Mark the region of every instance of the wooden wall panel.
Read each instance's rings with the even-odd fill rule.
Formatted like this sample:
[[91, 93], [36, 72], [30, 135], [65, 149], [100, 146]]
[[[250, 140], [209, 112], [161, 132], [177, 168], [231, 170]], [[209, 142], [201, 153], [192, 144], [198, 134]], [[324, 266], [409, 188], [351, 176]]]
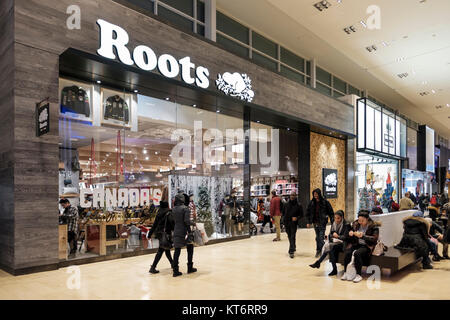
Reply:
[[310, 182], [311, 186], [311, 191], [317, 188], [321, 189], [323, 194], [322, 185], [322, 169], [325, 168], [338, 170], [338, 199], [329, 199], [329, 201], [333, 207], [334, 211], [341, 210], [346, 211], [346, 161], [346, 141], [311, 132], [311, 165], [310, 163], [311, 171], [311, 178]]
[[14, 34], [14, 4], [12, 0], [2, 0], [0, 3], [0, 117], [2, 121], [0, 128], [0, 230], [0, 265], [6, 268], [11, 268], [14, 263], [14, 153], [12, 152], [14, 139], [14, 93], [13, 89], [14, 77], [14, 48], [13, 44]]

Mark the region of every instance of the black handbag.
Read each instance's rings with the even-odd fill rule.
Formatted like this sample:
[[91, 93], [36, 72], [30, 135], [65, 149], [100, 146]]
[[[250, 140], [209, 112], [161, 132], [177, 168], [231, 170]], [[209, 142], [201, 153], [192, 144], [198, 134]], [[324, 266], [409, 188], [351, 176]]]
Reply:
[[165, 216], [164, 230], [162, 231], [161, 236], [159, 240], [159, 247], [165, 250], [169, 250], [172, 248], [173, 244], [171, 234], [166, 232], [167, 221], [171, 212], [169, 211], [168, 211]]

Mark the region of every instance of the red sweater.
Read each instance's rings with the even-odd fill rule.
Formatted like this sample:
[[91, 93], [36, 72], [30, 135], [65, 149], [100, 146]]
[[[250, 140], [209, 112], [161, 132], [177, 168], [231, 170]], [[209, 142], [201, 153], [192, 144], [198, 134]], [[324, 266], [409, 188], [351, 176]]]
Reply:
[[277, 196], [276, 196], [272, 198], [270, 204], [270, 216], [272, 217], [277, 216], [281, 216], [281, 198]]

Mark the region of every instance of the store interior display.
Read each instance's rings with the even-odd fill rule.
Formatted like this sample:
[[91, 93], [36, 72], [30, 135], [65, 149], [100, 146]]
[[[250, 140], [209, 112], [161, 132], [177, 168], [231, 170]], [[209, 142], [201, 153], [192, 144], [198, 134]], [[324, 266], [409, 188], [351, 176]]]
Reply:
[[[103, 87], [97, 84], [61, 79], [60, 90], [66, 92], [62, 97], [62, 103], [69, 104], [64, 99], [70, 92], [64, 88], [75, 86], [84, 90], [79, 96], [89, 101], [89, 114], [76, 115], [61, 108], [60, 119], [60, 155], [59, 188], [60, 198], [67, 198], [79, 211], [79, 222], [78, 249], [75, 255], [69, 255], [68, 260], [100, 255], [113, 254], [158, 247], [158, 240], [146, 238], [147, 232], [151, 227], [158, 210], [163, 191], [167, 186], [170, 202], [179, 190], [192, 196], [192, 207], [195, 211], [196, 221], [204, 223], [209, 239], [238, 235], [223, 232], [218, 209], [221, 201], [234, 191], [239, 215], [243, 216], [243, 165], [238, 162], [243, 158], [243, 143], [224, 141], [222, 145], [215, 146], [214, 155], [231, 143], [233, 152], [233, 163], [229, 165], [224, 156], [211, 163], [194, 164], [194, 159], [179, 158], [173, 155], [179, 141], [173, 138], [173, 132], [182, 129], [194, 135], [194, 121], [202, 121], [203, 132], [210, 129], [243, 129], [243, 119], [226, 115], [147, 96]], [[103, 190], [107, 195], [125, 189], [139, 191], [148, 190], [149, 203], [123, 207], [120, 201], [115, 207], [105, 206], [82, 208], [81, 204], [94, 202], [95, 190]], [[248, 233], [243, 221], [239, 235]], [[203, 148], [211, 143], [206, 139], [202, 143]], [[85, 199], [79, 199], [82, 188]], [[59, 212], [64, 211], [60, 205]]]
[[388, 212], [393, 201], [398, 203], [399, 199], [398, 188], [398, 160], [396, 160], [374, 156], [362, 153], [357, 153], [357, 192], [358, 210], [363, 209], [371, 210], [375, 206], [380, 206], [384, 211]]
[[70, 117], [86, 119], [92, 119], [92, 86], [89, 84], [63, 79], [60, 79], [61, 94], [60, 97], [60, 113]]

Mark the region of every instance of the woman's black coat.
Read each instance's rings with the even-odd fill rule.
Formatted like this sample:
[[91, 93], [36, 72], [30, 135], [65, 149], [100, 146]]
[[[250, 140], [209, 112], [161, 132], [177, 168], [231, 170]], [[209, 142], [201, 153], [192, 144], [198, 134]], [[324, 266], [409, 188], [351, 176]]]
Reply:
[[156, 239], [160, 240], [162, 236], [164, 229], [164, 225], [166, 225], [166, 233], [171, 234], [174, 229], [174, 221], [172, 216], [170, 213], [167, 217], [167, 224], [165, 217], [166, 215], [170, 210], [167, 202], [162, 202], [161, 200], [159, 209], [154, 222], [149, 232], [148, 236], [149, 238], [154, 234]]
[[186, 246], [186, 237], [189, 232], [191, 232], [191, 225], [194, 225], [194, 222], [191, 222], [190, 217], [190, 211], [188, 207], [184, 205], [185, 201], [185, 198], [183, 194], [178, 194], [175, 198], [174, 207], [172, 210], [172, 215], [175, 223], [173, 236], [174, 242], [174, 248], [181, 248]]

